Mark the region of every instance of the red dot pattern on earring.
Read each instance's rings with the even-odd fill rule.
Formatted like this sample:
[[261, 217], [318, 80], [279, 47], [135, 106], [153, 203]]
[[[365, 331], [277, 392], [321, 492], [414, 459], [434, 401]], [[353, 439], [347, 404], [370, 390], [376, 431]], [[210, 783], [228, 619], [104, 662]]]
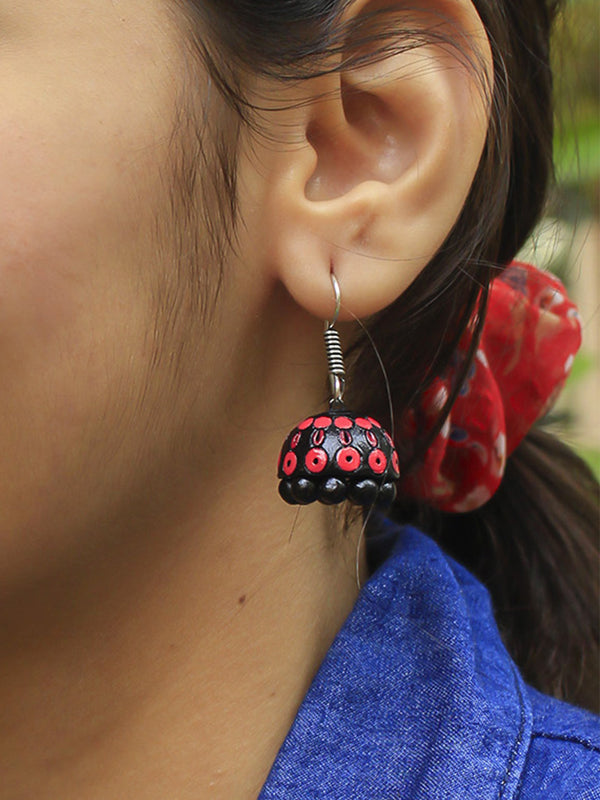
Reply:
[[314, 474], [321, 473], [327, 465], [328, 461], [327, 453], [322, 448], [312, 448], [307, 454], [305, 460], [305, 464], [308, 471]]
[[334, 421], [335, 426], [339, 429], [348, 430], [352, 428], [354, 423], [350, 418], [346, 417], [337, 417]]
[[370, 453], [368, 460], [368, 464], [375, 474], [380, 475], [384, 473], [387, 467], [387, 459], [384, 453], [381, 450], [377, 449]]
[[338, 452], [336, 457], [337, 463], [344, 472], [354, 472], [361, 466], [361, 457], [359, 451], [352, 447], [345, 447]]
[[368, 419], [359, 417], [355, 420], [357, 426], [361, 428], [366, 430], [370, 430], [372, 428], [372, 424]]
[[288, 476], [292, 475], [296, 468], [297, 464], [297, 458], [295, 454], [290, 451], [286, 455], [283, 461], [283, 472]]

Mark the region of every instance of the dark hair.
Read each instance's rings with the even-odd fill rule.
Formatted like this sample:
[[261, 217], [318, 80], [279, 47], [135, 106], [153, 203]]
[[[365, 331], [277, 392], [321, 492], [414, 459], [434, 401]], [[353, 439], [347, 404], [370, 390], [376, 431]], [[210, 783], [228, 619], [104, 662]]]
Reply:
[[[435, 376], [442, 374], [471, 320], [475, 319], [472, 352], [484, 320], [489, 283], [514, 257], [541, 215], [552, 170], [553, 111], [549, 45], [551, 27], [559, 5], [558, 0], [474, 0], [491, 44], [495, 74], [491, 91], [492, 117], [483, 157], [462, 214], [441, 249], [410, 287], [396, 302], [369, 321], [368, 329], [383, 359], [390, 381], [396, 421], [401, 420]], [[593, 708], [598, 706], [598, 589], [595, 576], [597, 484], [581, 460], [549, 436], [533, 432], [511, 457], [500, 491], [482, 510], [465, 515], [444, 515], [406, 500], [401, 493], [391, 515], [402, 521], [416, 521], [488, 585], [506, 644], [529, 682], [542, 691]], [[343, 52], [345, 69], [364, 57], [364, 42], [371, 42], [372, 59], [435, 41], [452, 46], [440, 33], [435, 15], [427, 28], [411, 19], [410, 3], [377, 9], [356, 20], [351, 30], [340, 19], [350, 0], [178, 0], [187, 36], [231, 113], [228, 134], [217, 130], [214, 165], [219, 191], [213, 185], [220, 230], [235, 224], [235, 124], [256, 124], [255, 109], [245, 93], [244, 74], [263, 74], [281, 81], [304, 79], [329, 70], [331, 52]], [[370, 344], [361, 336], [348, 353], [352, 369], [349, 390], [353, 406], [390, 424], [385, 386]], [[405, 474], [417, 464], [446, 417], [463, 380], [461, 376], [435, 427], [413, 442], [396, 442]]]

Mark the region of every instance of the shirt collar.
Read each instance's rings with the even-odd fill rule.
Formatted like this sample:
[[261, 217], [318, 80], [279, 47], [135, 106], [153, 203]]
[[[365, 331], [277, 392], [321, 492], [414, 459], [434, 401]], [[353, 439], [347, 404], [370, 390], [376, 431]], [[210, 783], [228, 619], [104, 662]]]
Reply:
[[362, 590], [354, 608], [331, 647], [304, 700], [258, 800], [358, 800], [464, 798], [497, 800], [514, 795], [531, 736], [532, 714], [520, 676], [501, 642], [486, 590], [470, 574], [442, 552], [434, 542], [415, 529], [393, 527], [395, 543], [390, 554]]

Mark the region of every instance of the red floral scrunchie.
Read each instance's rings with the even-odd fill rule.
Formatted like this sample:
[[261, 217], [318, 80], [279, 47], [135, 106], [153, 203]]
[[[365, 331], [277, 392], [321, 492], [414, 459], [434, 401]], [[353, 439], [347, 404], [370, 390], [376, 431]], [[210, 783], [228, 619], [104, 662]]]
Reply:
[[[533, 424], [552, 406], [568, 376], [581, 342], [581, 325], [576, 307], [569, 299], [563, 286], [557, 278], [528, 264], [514, 262], [492, 283], [487, 315], [479, 347], [468, 376], [441, 431], [432, 444], [421, 467], [406, 478], [403, 488], [407, 494], [447, 512], [467, 512], [482, 506], [491, 498], [502, 480], [507, 458], [516, 448]], [[436, 380], [425, 394], [413, 422], [418, 418], [425, 428], [434, 422], [449, 397], [455, 372], [468, 346], [465, 339], [446, 375]]]

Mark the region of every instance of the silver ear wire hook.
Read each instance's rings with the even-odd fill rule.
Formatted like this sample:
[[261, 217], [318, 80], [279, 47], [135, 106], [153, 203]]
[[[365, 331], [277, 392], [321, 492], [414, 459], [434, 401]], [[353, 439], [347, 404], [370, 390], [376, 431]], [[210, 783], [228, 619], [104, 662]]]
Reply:
[[328, 362], [331, 393], [330, 408], [343, 407], [343, 396], [345, 388], [345, 367], [342, 347], [339, 333], [335, 328], [341, 309], [341, 291], [339, 283], [334, 273], [331, 272], [331, 279], [334, 291], [336, 306], [332, 322], [325, 322], [324, 338]]
[[330, 275], [333, 287], [336, 306], [335, 309], [334, 316], [331, 322], [326, 322], [326, 328], [330, 329], [334, 328], [338, 320], [341, 308], [341, 291], [339, 283], [334, 273], [332, 271]]

